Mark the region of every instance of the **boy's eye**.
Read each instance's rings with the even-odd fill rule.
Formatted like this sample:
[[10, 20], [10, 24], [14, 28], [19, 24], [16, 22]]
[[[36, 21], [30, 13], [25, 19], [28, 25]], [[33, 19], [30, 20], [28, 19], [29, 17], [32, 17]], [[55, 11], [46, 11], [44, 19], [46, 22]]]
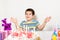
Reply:
[[27, 13], [24, 15], [29, 15]]
[[29, 15], [31, 15], [30, 13]]
[[33, 15], [31, 13], [27, 13], [24, 15]]

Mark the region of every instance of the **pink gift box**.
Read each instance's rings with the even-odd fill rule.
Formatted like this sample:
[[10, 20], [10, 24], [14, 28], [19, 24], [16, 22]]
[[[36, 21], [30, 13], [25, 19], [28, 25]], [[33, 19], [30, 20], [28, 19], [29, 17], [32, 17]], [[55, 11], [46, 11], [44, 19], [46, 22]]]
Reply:
[[57, 40], [60, 40], [60, 37], [57, 37]]
[[2, 40], [4, 40], [6, 37], [6, 32], [2, 32]]

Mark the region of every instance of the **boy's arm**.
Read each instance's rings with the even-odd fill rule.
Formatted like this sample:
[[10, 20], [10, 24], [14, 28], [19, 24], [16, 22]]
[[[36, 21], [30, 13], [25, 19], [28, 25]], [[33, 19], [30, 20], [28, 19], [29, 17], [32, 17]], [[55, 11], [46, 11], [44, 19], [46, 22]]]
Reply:
[[18, 25], [17, 19], [16, 19], [12, 17], [9, 19], [15, 24], [16, 28], [16, 29], [21, 30], [23, 29]]
[[15, 24], [16, 28], [16, 29], [21, 30], [23, 29], [18, 25], [18, 23]]
[[50, 21], [51, 17], [47, 17], [42, 24], [43, 25], [38, 25], [38, 27], [40, 30], [44, 30], [43, 29], [47, 23], [48, 22]]

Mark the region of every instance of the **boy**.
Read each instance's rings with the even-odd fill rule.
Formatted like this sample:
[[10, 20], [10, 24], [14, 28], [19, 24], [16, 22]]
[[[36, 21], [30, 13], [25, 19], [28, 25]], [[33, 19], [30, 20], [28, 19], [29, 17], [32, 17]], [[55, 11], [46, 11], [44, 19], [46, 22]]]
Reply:
[[[42, 24], [41, 26], [39, 23], [35, 18], [35, 11], [33, 9], [30, 8], [26, 9], [25, 13], [26, 21], [22, 21], [19, 27], [18, 23], [16, 19], [11, 17], [11, 21], [15, 24], [17, 29], [21, 29], [22, 29], [24, 25], [25, 25], [26, 23], [29, 28], [29, 30], [33, 30], [34, 26], [36, 29], [37, 30], [43, 30], [43, 29], [47, 23], [48, 22], [50, 21], [51, 17], [47, 17]], [[22, 28], [21, 28], [21, 27], [22, 27]]]

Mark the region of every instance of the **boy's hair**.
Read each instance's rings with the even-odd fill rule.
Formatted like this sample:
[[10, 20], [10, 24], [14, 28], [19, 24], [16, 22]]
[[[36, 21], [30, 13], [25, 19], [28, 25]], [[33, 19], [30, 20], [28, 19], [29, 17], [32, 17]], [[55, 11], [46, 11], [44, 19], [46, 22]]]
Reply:
[[35, 16], [35, 12], [32, 8], [28, 8], [27, 10], [26, 8], [25, 15], [27, 11], [31, 11], [33, 16], [34, 14]]

